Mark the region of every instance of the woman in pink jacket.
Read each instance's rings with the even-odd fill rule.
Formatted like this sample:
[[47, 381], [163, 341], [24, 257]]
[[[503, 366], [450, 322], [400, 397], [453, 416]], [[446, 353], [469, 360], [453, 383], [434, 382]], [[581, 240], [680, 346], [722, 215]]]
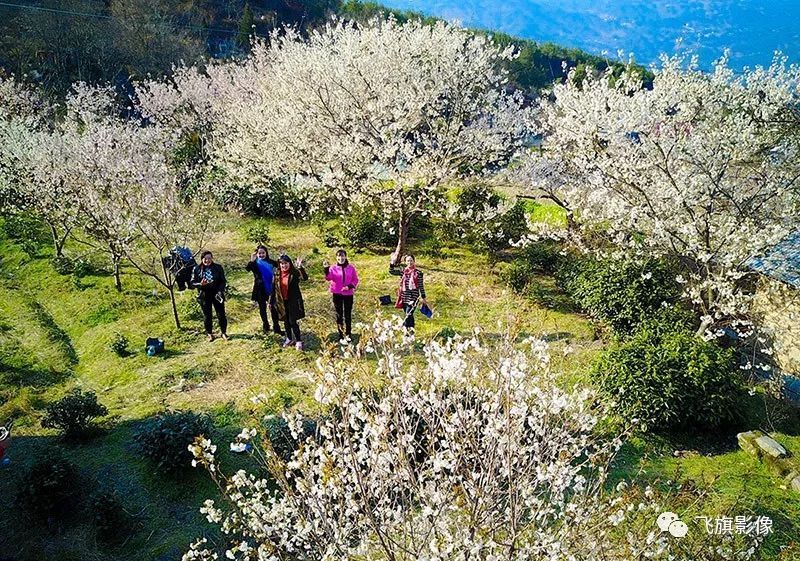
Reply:
[[339, 336], [339, 340], [349, 341], [351, 336], [352, 313], [354, 293], [359, 281], [355, 267], [348, 262], [345, 250], [341, 249], [336, 252], [336, 264], [331, 268], [327, 260], [323, 261], [325, 278], [329, 283], [336, 315], [336, 319]]

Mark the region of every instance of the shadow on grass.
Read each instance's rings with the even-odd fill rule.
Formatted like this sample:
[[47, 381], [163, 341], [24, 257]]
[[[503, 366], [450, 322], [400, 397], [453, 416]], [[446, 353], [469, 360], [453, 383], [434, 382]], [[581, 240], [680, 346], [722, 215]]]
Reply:
[[543, 307], [565, 314], [576, 313], [577, 308], [571, 299], [558, 285], [556, 281], [553, 277], [541, 274], [537, 274], [527, 286], [525, 292], [532, 300]]
[[[228, 337], [229, 340], [245, 340], [249, 341], [262, 339], [264, 337], [258, 335], [243, 333], [238, 333], [230, 334], [229, 332]], [[220, 339], [218, 337], [215, 341]]]
[[623, 445], [615, 463], [614, 472], [618, 475], [631, 475], [639, 464], [649, 458], [669, 458], [702, 457], [711, 459], [738, 451], [739, 447], [736, 435], [741, 432], [758, 429], [768, 433], [775, 432], [790, 436], [800, 435], [800, 410], [791, 404], [767, 395], [745, 395], [741, 398], [742, 415], [740, 421], [714, 429], [683, 429], [660, 433], [650, 433], [636, 435]]
[[27, 386], [39, 388], [55, 385], [61, 383], [73, 374], [70, 372], [46, 370], [27, 365], [23, 366], [15, 366], [4, 363], [0, 357], [0, 387], [7, 386], [23, 387]]
[[[69, 442], [50, 436], [14, 436], [7, 455], [11, 463], [0, 468], [0, 559], [7, 558], [19, 561], [52, 561], [68, 559], [112, 559], [122, 561], [151, 561], [155, 559], [177, 559], [196, 538], [204, 536], [219, 538], [218, 531], [198, 512], [204, 499], [219, 499], [219, 492], [205, 469], [190, 467], [191, 457], [186, 450], [186, 468], [169, 475], [161, 473], [152, 461], [139, 455], [132, 436], [145, 420], [119, 423], [95, 434], [93, 438]], [[23, 505], [17, 505], [15, 499], [32, 464], [53, 450], [77, 467], [78, 477], [75, 492], [63, 517], [40, 518]], [[211, 437], [219, 447], [218, 458], [224, 473], [233, 473], [240, 468], [256, 472], [256, 463], [250, 454], [234, 454], [228, 451], [228, 444], [241, 428], [225, 425], [213, 428]], [[96, 497], [103, 493], [110, 493], [117, 497], [130, 525], [113, 529], [111, 536], [101, 536], [96, 524], [98, 513], [94, 505]]]
[[185, 351], [181, 351], [170, 348], [165, 348], [163, 351], [149, 358], [166, 360], [172, 358], [186, 354]]
[[78, 364], [78, 357], [71, 340], [68, 334], [57, 324], [52, 316], [37, 299], [29, 299], [28, 305], [40, 324], [46, 332], [48, 339], [62, 351], [72, 365]]

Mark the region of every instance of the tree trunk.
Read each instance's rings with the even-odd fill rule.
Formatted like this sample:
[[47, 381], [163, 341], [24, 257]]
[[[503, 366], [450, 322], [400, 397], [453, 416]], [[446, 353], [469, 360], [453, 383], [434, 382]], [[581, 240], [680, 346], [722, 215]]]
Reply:
[[55, 257], [59, 258], [63, 257], [63, 248], [64, 242], [60, 239], [56, 229], [53, 224], [48, 223], [52, 236], [55, 253]]
[[174, 285], [174, 280], [162, 260], [163, 283], [169, 292], [174, 321], [177, 329], [181, 329], [176, 303]]
[[[704, 300], [703, 305], [703, 314], [707, 316], [711, 315], [712, 304], [714, 297], [714, 292], [712, 287], [708, 286], [704, 295], [700, 296]], [[702, 320], [700, 325], [695, 335], [700, 338], [704, 337], [705, 331], [712, 325], [713, 320], [707, 318]], [[710, 268], [706, 264], [706, 279], [710, 278], [711, 274]]]
[[695, 334], [697, 338], [704, 338], [705, 332], [711, 324], [711, 321], [707, 319], [704, 319], [701, 323], [697, 330]]
[[170, 285], [168, 289], [170, 296], [172, 310], [175, 323], [177, 329], [181, 329], [181, 327], [176, 305], [174, 285]]
[[577, 225], [575, 221], [574, 214], [571, 210], [566, 210], [567, 228], [568, 232], [573, 233], [577, 231]]
[[120, 256], [112, 252], [113, 272], [114, 280], [117, 291], [121, 292], [122, 290], [120, 271], [121, 256]]
[[411, 221], [411, 217], [402, 211], [398, 224], [398, 239], [395, 251], [395, 264], [400, 263], [406, 253], [407, 244]]

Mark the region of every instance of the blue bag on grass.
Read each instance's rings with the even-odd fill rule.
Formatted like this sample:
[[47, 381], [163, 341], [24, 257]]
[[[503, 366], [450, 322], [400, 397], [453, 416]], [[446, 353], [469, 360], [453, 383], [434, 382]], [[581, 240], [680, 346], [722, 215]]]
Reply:
[[149, 337], [146, 341], [146, 354], [149, 356], [154, 356], [163, 352], [164, 350], [164, 341], [158, 338]]

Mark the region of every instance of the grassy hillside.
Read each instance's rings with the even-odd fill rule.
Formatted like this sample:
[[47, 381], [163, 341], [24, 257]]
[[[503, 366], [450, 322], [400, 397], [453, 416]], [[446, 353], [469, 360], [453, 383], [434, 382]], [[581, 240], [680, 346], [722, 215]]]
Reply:
[[[228, 216], [207, 246], [226, 270], [231, 287], [228, 305], [230, 341], [206, 342], [193, 292], [179, 293], [179, 306], [186, 329], [179, 331], [173, 326], [167, 295], [129, 268], [123, 276], [124, 293], [117, 293], [109, 275], [61, 276], [53, 270], [46, 245], [33, 259], [8, 239], [0, 240], [1, 274], [7, 288], [2, 304], [2, 354], [0, 365], [0, 420], [15, 419], [12, 463], [0, 480], [0, 496], [12, 496], [17, 474], [48, 446], [59, 446], [80, 468], [93, 487], [114, 486], [128, 511], [138, 515], [141, 527], [117, 550], [98, 553], [90, 525], [79, 523], [45, 532], [15, 522], [15, 507], [0, 509], [0, 550], [25, 559], [177, 559], [190, 540], [209, 530], [197, 509], [215, 491], [201, 472], [187, 481], [163, 481], [131, 448], [131, 435], [143, 419], [165, 409], [188, 409], [210, 413], [220, 434], [231, 437], [237, 432], [250, 395], [263, 392], [271, 395], [276, 412], [309, 399], [308, 372], [313, 369], [316, 352], [336, 339], [333, 310], [321, 268], [323, 255], [333, 261], [333, 250], [324, 247], [310, 224], [272, 222], [270, 247], [306, 257], [310, 279], [303, 287], [308, 317], [301, 322], [308, 352], [281, 348], [278, 335], [262, 333], [257, 308], [249, 301], [253, 276], [243, 269], [253, 248], [242, 236], [247, 222]], [[433, 336], [445, 328], [465, 332], [479, 320], [488, 336], [499, 336], [499, 326], [510, 324], [524, 334], [546, 334], [560, 345], [570, 344], [577, 349], [575, 367], [588, 361], [597, 346], [592, 325], [581, 316], [546, 309], [504, 288], [484, 257], [459, 247], [439, 249], [436, 258], [420, 252], [419, 265], [425, 270], [428, 296], [437, 313], [433, 320], [417, 319], [422, 336]], [[111, 412], [107, 432], [84, 444], [66, 446], [40, 424], [44, 407], [75, 386], [94, 391]], [[377, 296], [395, 292], [396, 278], [388, 274], [388, 252], [351, 254], [362, 280], [354, 312], [354, 321], [372, 321], [376, 313], [395, 315], [394, 307], [379, 309]], [[144, 354], [144, 341], [149, 335], [165, 339], [167, 351], [163, 356], [149, 357]], [[130, 339], [132, 355], [121, 358], [108, 347], [117, 332]]]
[[[55, 273], [45, 245], [33, 256], [26, 255], [18, 243], [0, 238], [0, 274], [6, 289], [0, 305], [0, 421], [16, 420], [10, 466], [0, 468], [0, 496], [6, 499], [0, 512], [0, 555], [17, 559], [144, 560], [178, 560], [190, 541], [205, 534], [214, 542], [212, 528], [197, 511], [203, 500], [217, 494], [210, 481], [199, 471], [179, 480], [159, 476], [131, 447], [131, 436], [144, 419], [167, 408], [208, 412], [215, 423], [215, 436], [222, 445], [241, 429], [252, 394], [267, 392], [273, 412], [309, 404], [309, 376], [319, 349], [336, 344], [333, 311], [321, 269], [322, 258], [332, 256], [309, 223], [271, 221], [269, 248], [306, 257], [310, 279], [303, 287], [308, 317], [300, 323], [307, 342], [307, 353], [281, 348], [279, 336], [261, 333], [257, 309], [249, 299], [253, 277], [243, 269], [252, 250], [243, 233], [249, 221], [226, 215], [207, 246], [226, 269], [231, 287], [228, 306], [231, 340], [206, 342], [193, 293], [178, 294], [184, 330], [173, 327], [168, 298], [152, 283], [126, 268], [123, 277], [124, 293], [117, 292], [109, 275], [101, 273], [79, 277]], [[490, 265], [485, 256], [458, 245], [443, 247], [426, 244], [413, 248], [426, 275], [427, 296], [437, 312], [432, 320], [417, 318], [421, 339], [446, 331], [466, 332], [479, 322], [486, 337], [497, 337], [510, 326], [521, 334], [542, 335], [553, 343], [556, 358], [567, 344], [576, 351], [559, 361], [566, 371], [565, 383], [584, 382], [586, 367], [602, 346], [590, 321], [561, 307], [554, 310], [503, 287], [497, 274], [505, 264]], [[685, 442], [651, 438], [634, 440], [625, 450], [615, 474], [618, 479], [644, 470], [646, 477], [693, 481], [704, 490], [708, 501], [700, 511], [729, 508], [773, 517], [778, 531], [770, 546], [773, 550], [800, 533], [800, 495], [779, 489], [772, 475], [750, 457], [736, 450], [734, 434], [714, 435], [710, 442], [688, 436]], [[99, 545], [83, 501], [75, 505], [74, 520], [67, 525], [44, 528], [26, 524], [12, 500], [20, 473], [44, 450], [57, 446], [80, 467], [88, 495], [100, 489], [115, 488], [127, 512], [135, 516], [136, 530], [114, 547]], [[75, 386], [94, 391], [111, 412], [102, 433], [83, 444], [66, 444], [39, 424], [45, 407]], [[350, 254], [362, 280], [356, 300], [354, 321], [370, 321], [378, 314], [396, 315], [395, 309], [378, 307], [378, 295], [394, 294], [396, 279], [388, 274], [388, 249]], [[800, 455], [800, 433], [792, 423], [783, 423], [782, 442]], [[148, 335], [165, 339], [167, 351], [163, 356], [146, 357], [143, 346]], [[131, 340], [131, 355], [121, 358], [108, 347], [117, 332]], [[223, 453], [225, 467], [247, 467], [248, 459]], [[537, 294], [558, 292], [551, 278], [542, 276]], [[763, 415], [755, 410], [752, 423], [763, 423]], [[73, 256], [86, 249], [70, 246]]]

